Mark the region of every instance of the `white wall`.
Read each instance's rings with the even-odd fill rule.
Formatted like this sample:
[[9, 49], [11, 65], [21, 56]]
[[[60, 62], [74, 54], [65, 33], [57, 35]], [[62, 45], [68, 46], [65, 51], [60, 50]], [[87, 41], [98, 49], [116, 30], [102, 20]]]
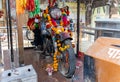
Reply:
[[2, 0], [0, 0], [0, 9], [2, 9]]

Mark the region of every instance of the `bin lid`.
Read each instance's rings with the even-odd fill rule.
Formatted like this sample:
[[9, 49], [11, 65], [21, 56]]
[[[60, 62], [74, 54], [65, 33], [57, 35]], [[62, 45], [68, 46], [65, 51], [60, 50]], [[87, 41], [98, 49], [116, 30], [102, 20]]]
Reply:
[[90, 56], [96, 59], [96, 58], [104, 61], [110, 62], [115, 64], [120, 65], [120, 38], [116, 38], [106, 37], [99, 37], [88, 49], [85, 53], [85, 54]]

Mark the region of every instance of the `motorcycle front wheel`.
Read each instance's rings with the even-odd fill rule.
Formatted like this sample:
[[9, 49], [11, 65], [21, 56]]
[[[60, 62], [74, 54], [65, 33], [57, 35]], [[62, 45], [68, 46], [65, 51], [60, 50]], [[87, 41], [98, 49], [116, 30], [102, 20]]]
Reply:
[[61, 54], [61, 58], [59, 60], [59, 70], [62, 75], [68, 78], [71, 78], [74, 74], [76, 66], [76, 59], [74, 50], [72, 46], [71, 40], [68, 39], [64, 41], [63, 45], [69, 45], [70, 47], [63, 52]]

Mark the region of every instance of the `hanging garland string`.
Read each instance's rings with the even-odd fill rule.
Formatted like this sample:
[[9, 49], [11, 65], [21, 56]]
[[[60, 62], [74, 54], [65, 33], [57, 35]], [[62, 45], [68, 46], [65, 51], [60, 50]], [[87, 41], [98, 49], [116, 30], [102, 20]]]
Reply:
[[26, 9], [27, 0], [20, 0], [20, 4], [23, 9]]
[[35, 10], [35, 4], [34, 0], [27, 0], [26, 11], [27, 9], [30, 13], [31, 12]]
[[30, 11], [29, 14], [30, 17], [34, 17], [35, 15], [40, 14], [40, 4], [39, 0], [34, 0], [35, 6], [35, 7], [34, 11]]
[[[69, 26], [70, 22], [67, 18], [67, 17], [69, 14], [69, 10], [66, 10], [66, 8], [61, 8], [62, 15], [60, 21], [60, 26], [63, 26], [65, 28], [68, 24]], [[48, 8], [44, 11], [43, 16], [46, 20], [48, 24], [47, 23], [47, 28], [49, 28], [51, 26], [57, 27], [58, 25], [56, 21], [54, 20], [56, 19], [51, 18], [49, 13], [46, 12], [48, 12]]]
[[18, 15], [21, 14], [23, 14], [26, 8], [27, 0], [16, 0], [16, 10]]

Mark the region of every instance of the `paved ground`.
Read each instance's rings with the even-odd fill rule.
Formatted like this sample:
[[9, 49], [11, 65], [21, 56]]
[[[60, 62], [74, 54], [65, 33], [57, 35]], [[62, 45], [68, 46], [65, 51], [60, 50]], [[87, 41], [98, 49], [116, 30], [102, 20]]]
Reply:
[[48, 76], [47, 72], [45, 70], [46, 65], [51, 62], [51, 59], [49, 57], [45, 59], [43, 59], [39, 58], [39, 54], [35, 54], [34, 50], [25, 50], [25, 63], [28, 64], [33, 64], [33, 65], [35, 69], [38, 74], [39, 82], [83, 82], [83, 70], [82, 66], [83, 68], [81, 61], [79, 61], [80, 63], [80, 67], [76, 69], [75, 75], [72, 79], [68, 79], [62, 76], [59, 72], [58, 70], [58, 72], [54, 72], [52, 76]]
[[[25, 57], [24, 61], [25, 59], [25, 64], [28, 65], [32, 64], [36, 71], [38, 75], [38, 79], [39, 81], [37, 82], [84, 82], [83, 79], [83, 65], [81, 61], [80, 62], [80, 67], [76, 69], [76, 71], [74, 77], [70, 79], [68, 79], [62, 76], [59, 72], [58, 70], [58, 72], [54, 72], [52, 76], [48, 76], [47, 72], [45, 70], [46, 65], [51, 62], [51, 59], [49, 58], [44, 59], [40, 58], [39, 59], [39, 54], [35, 54], [37, 53], [32, 49], [26, 49], [24, 53]], [[88, 47], [89, 41], [87, 44], [84, 40], [82, 43], [82, 45], [80, 45], [80, 49], [83, 51], [86, 51], [89, 46]], [[5, 53], [7, 54], [4, 54], [4, 59], [5, 57], [4, 61], [5, 59], [5, 63], [9, 63], [10, 64], [9, 62], [11, 61], [6, 57], [9, 57], [9, 54]], [[76, 44], [76, 40], [75, 36], [76, 38], [76, 33], [74, 33], [74, 34], [73, 38], [74, 37], [72, 42]], [[0, 69], [3, 70], [1, 65]]]
[[[35, 69], [36, 73], [37, 71], [38, 78], [38, 82], [84, 82], [83, 79], [83, 65], [81, 61], [77, 59], [77, 63], [79, 63], [79, 66], [77, 67], [74, 75], [73, 78], [69, 79], [65, 78], [64, 76], [59, 73], [59, 71], [57, 72], [53, 72], [53, 75], [52, 76], [48, 76], [47, 72], [45, 71], [46, 67], [47, 64], [52, 62], [52, 59], [49, 57], [48, 57], [44, 59], [40, 57], [40, 54], [38, 54], [32, 49], [25, 49], [24, 53], [25, 59], [24, 57], [25, 63], [25, 65], [29, 65], [32, 64]], [[5, 52], [4, 55], [5, 58], [4, 61], [6, 65], [4, 65], [5, 69], [11, 68], [10, 67], [10, 59], [5, 57], [9, 57], [9, 56], [8, 52]], [[0, 71], [3, 71], [3, 66], [0, 66]]]

